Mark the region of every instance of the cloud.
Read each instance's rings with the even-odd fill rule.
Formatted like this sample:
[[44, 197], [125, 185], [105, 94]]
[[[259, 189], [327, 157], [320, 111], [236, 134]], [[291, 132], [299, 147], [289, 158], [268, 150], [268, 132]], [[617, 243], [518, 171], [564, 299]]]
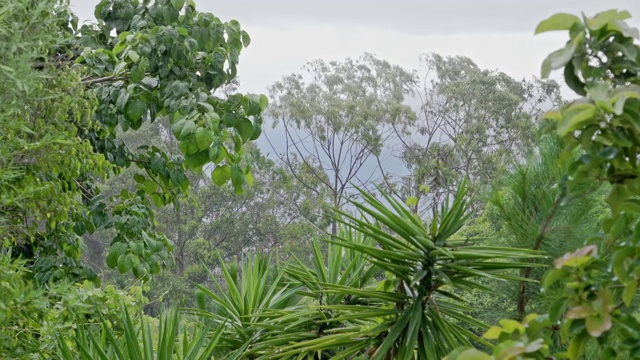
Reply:
[[[563, 45], [567, 38], [566, 33], [555, 33], [533, 36], [533, 30], [538, 22], [556, 12], [595, 14], [600, 11], [612, 8], [626, 9], [636, 16], [630, 23], [635, 26], [640, 25], [640, 1], [612, 0], [605, 2], [597, 0], [399, 0], [215, 0], [195, 0], [199, 10], [212, 12], [223, 20], [238, 19], [252, 37], [252, 45], [242, 53], [239, 71], [242, 91], [264, 92], [267, 86], [285, 75], [299, 70], [306, 61], [314, 59], [339, 60], [349, 56], [356, 57], [365, 52], [375, 53], [381, 58], [410, 69], [418, 67], [418, 56], [423, 53], [435, 52], [444, 55], [466, 55], [484, 68], [498, 69], [516, 78], [530, 77], [539, 74], [540, 65], [545, 56]], [[91, 19], [97, 0], [71, 0], [72, 6], [82, 19]]]
[[600, 0], [459, 0], [437, 1], [413, 0], [327, 0], [320, 1], [299, 0], [219, 0], [215, 1], [199, 1], [198, 6], [203, 10], [211, 11], [224, 18], [236, 18], [246, 25], [285, 29], [311, 23], [348, 27], [363, 27], [389, 30], [416, 35], [435, 35], [458, 34], [532, 32], [538, 22], [556, 12], [564, 12], [594, 14], [605, 9], [616, 8], [626, 9], [640, 17], [640, 2], [635, 1], [613, 0], [606, 3]]
[[[593, 14], [603, 10], [613, 8], [626, 9], [640, 18], [640, 1], [612, 0], [605, 2], [598, 0], [470, 0], [427, 1], [421, 0], [300, 0], [195, 0], [200, 10], [212, 12], [223, 19], [239, 19], [244, 26], [272, 28], [282, 30], [292, 30], [305, 25], [328, 25], [345, 28], [362, 27], [393, 31], [415, 35], [430, 35], [532, 32], [538, 22], [556, 12], [563, 12]], [[91, 18], [97, 0], [71, 0], [72, 7], [85, 19]], [[631, 23], [639, 24], [638, 19]]]

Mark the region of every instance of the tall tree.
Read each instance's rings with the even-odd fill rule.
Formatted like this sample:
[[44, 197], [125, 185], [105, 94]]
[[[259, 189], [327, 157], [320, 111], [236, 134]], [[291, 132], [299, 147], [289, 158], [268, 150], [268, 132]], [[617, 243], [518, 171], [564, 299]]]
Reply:
[[[523, 248], [544, 252], [547, 257], [536, 261], [547, 266], [551, 263], [550, 259], [555, 259], [583, 244], [584, 240], [597, 230], [598, 223], [606, 215], [606, 211], [599, 201], [605, 191], [599, 183], [589, 180], [585, 180], [575, 186], [575, 190], [569, 194], [560, 185], [566, 169], [572, 161], [570, 157], [562, 156], [563, 147], [559, 138], [553, 135], [547, 135], [540, 140], [534, 154], [521, 164], [516, 164], [512, 170], [494, 181], [492, 195], [480, 218], [470, 231], [478, 232], [480, 237], [488, 237], [495, 240], [495, 246], [503, 246]], [[549, 291], [541, 293], [539, 283], [544, 273], [545, 267], [522, 269], [520, 275], [525, 280], [518, 282], [491, 282], [491, 287], [499, 290], [503, 297], [489, 296], [483, 299], [478, 299], [479, 316], [491, 323], [504, 317], [511, 317], [522, 320], [528, 312], [537, 312], [542, 311], [558, 298], [558, 294]]]
[[[405, 133], [415, 116], [410, 107], [403, 103], [415, 81], [414, 74], [380, 59], [370, 54], [365, 54], [357, 59], [347, 59], [343, 62], [315, 60], [308, 63], [304, 68], [304, 73], [292, 74], [273, 84], [269, 89], [273, 102], [268, 111], [274, 120], [273, 126], [281, 124], [285, 132], [285, 149], [280, 158], [288, 165], [294, 164], [293, 154], [297, 157], [330, 194], [333, 206], [338, 208], [344, 205], [352, 183], [364, 186], [370, 185], [378, 164], [374, 160], [380, 155], [389, 139], [394, 136], [394, 129]], [[297, 178], [311, 188], [315, 188], [301, 178]], [[332, 234], [336, 233], [336, 223], [332, 224]]]
[[[61, 1], [50, 0], [37, 2], [21, 0], [3, 6], [1, 42], [6, 51], [1, 55], [2, 97], [7, 107], [2, 110], [2, 142], [0, 152], [1, 179], [0, 228], [3, 238], [15, 252], [32, 260], [39, 278], [44, 281], [77, 271], [80, 253], [79, 236], [101, 227], [115, 228], [107, 259], [108, 266], [140, 276], [156, 273], [168, 262], [173, 243], [157, 230], [153, 208], [177, 203], [190, 186], [186, 173], [215, 163], [219, 183], [231, 182], [238, 193], [250, 177], [250, 165], [244, 157], [244, 145], [261, 134], [261, 112], [268, 104], [265, 96], [236, 94], [225, 97], [215, 96], [215, 90], [236, 78], [239, 52], [251, 41], [235, 20], [224, 23], [211, 14], [197, 12], [193, 1], [102, 0], [95, 9], [96, 23], [77, 28], [77, 19]], [[122, 132], [138, 130], [145, 121], [154, 121], [160, 117], [168, 119], [181, 151], [180, 156], [173, 156], [150, 143], [131, 150], [118, 138]], [[136, 187], [132, 192], [126, 189], [109, 198], [100, 195], [96, 183], [133, 165], [143, 171], [136, 178]], [[85, 273], [72, 276], [91, 276]]]
[[[463, 177], [470, 177], [470, 190], [475, 191], [478, 185], [485, 184], [514, 160], [525, 159], [533, 150], [534, 138], [533, 134], [537, 119], [545, 109], [550, 109], [561, 101], [557, 84], [542, 82], [535, 79], [531, 81], [518, 81], [499, 71], [481, 69], [471, 59], [462, 56], [445, 57], [435, 54], [421, 56], [421, 81], [415, 89], [420, 102], [416, 127], [417, 136], [403, 141], [404, 147], [402, 158], [411, 174], [405, 178], [403, 196], [414, 196], [414, 210], [419, 211], [438, 205]], [[428, 206], [419, 200], [429, 198]]]

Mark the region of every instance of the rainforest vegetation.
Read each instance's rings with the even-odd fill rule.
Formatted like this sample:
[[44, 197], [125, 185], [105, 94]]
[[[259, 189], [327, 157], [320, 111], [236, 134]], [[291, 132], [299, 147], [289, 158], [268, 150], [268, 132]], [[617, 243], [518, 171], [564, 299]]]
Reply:
[[[239, 93], [240, 57], [252, 40], [239, 22], [197, 10], [194, 0], [101, 0], [91, 22], [81, 22], [64, 0], [0, 0], [0, 359], [458, 359], [640, 359], [640, 318], [637, 290], [640, 279], [640, 34], [626, 22], [629, 12], [614, 10], [581, 16], [559, 13], [541, 21], [534, 32], [563, 31], [569, 39], [543, 61], [540, 79], [519, 80], [497, 70], [481, 68], [470, 57], [423, 54], [419, 69], [406, 69], [369, 53], [346, 59], [317, 59], [265, 88], [265, 94]], [[562, 72], [564, 85], [548, 79], [553, 71]], [[576, 93], [570, 100], [561, 97], [561, 85]], [[273, 148], [263, 147], [266, 131]]]

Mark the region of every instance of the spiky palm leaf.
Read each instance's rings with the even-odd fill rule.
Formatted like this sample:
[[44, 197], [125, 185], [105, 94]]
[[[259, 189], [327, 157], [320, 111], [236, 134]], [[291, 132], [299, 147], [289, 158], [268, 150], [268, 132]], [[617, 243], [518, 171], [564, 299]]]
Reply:
[[103, 319], [96, 330], [90, 325], [78, 327], [74, 341], [70, 343], [62, 337], [57, 337], [57, 344], [59, 357], [64, 360], [168, 360], [172, 359], [181, 360], [205, 360], [210, 358], [222, 334], [222, 326], [211, 335], [212, 324], [193, 324], [189, 330], [182, 321], [179, 310], [175, 308], [166, 313], [161, 315], [155, 343], [149, 321], [143, 318], [138, 325], [130, 315], [125, 307], [121, 324], [123, 331], [117, 332]]
[[[429, 226], [411, 212], [402, 202], [383, 193], [383, 201], [361, 191], [365, 204], [353, 203], [364, 214], [361, 218], [342, 212], [337, 220], [348, 230], [330, 238], [330, 255], [326, 265], [316, 245], [314, 265], [308, 267], [299, 262], [287, 270], [288, 275], [305, 286], [308, 295], [315, 300], [306, 310], [329, 315], [324, 317], [316, 316], [312, 326], [322, 329], [313, 339], [292, 343], [263, 358], [288, 358], [295, 355], [321, 359], [347, 359], [362, 355], [375, 359], [434, 359], [441, 358], [457, 347], [475, 342], [491, 346], [477, 335], [486, 326], [469, 315], [473, 310], [458, 294], [465, 290], [476, 289], [491, 291], [476, 283], [478, 278], [491, 278], [501, 280], [519, 279], [515, 271], [532, 265], [528, 260], [541, 256], [538, 252], [519, 249], [482, 246], [455, 236], [471, 216], [466, 196], [466, 184], [462, 183], [458, 192], [435, 213]], [[355, 268], [366, 275], [362, 281], [349, 281]], [[347, 254], [356, 254], [358, 266], [351, 266]], [[313, 316], [309, 315], [297, 324], [309, 327]], [[374, 281], [372, 274], [385, 273], [388, 277]]]
[[[216, 353], [226, 358], [234, 359], [245, 358], [251, 354], [266, 351], [278, 346], [278, 342], [273, 343], [272, 337], [286, 330], [288, 322], [281, 323], [277, 320], [282, 316], [284, 309], [296, 308], [299, 300], [298, 289], [282, 282], [283, 273], [281, 269], [272, 270], [269, 256], [258, 253], [252, 256], [248, 256], [241, 261], [241, 275], [237, 274], [236, 264], [226, 264], [220, 259], [222, 265], [220, 269], [224, 277], [226, 287], [211, 273], [210, 277], [216, 288], [215, 292], [199, 284], [195, 284], [199, 290], [209, 301], [213, 306], [213, 311], [203, 308], [190, 310], [196, 314], [203, 317], [210, 318], [224, 327], [224, 335], [217, 348]], [[290, 334], [300, 340], [310, 338], [303, 333]]]

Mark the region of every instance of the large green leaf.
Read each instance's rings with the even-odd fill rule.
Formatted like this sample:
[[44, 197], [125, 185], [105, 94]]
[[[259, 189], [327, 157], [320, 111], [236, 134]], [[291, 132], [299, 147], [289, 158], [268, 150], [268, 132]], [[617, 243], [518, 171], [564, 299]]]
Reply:
[[543, 79], [547, 79], [552, 71], [560, 68], [566, 65], [573, 57], [576, 50], [576, 44], [572, 41], [567, 43], [565, 47], [554, 52], [549, 55], [545, 59], [542, 64], [541, 71], [541, 76]]
[[222, 166], [217, 166], [212, 172], [211, 177], [212, 175], [212, 179], [216, 185], [221, 186], [226, 183], [231, 179], [231, 169], [229, 165], [220, 165]]
[[573, 26], [577, 24], [581, 24], [581, 20], [576, 16], [571, 14], [563, 13], [557, 13], [539, 23], [535, 30], [535, 34], [539, 34], [544, 32], [562, 30], [570, 30]]

